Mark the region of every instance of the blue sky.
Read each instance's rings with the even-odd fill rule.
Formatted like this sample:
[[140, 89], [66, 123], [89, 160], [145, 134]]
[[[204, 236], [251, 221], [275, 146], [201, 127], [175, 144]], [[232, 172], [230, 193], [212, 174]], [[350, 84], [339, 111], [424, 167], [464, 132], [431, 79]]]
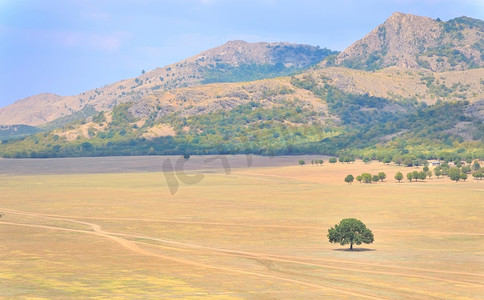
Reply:
[[140, 74], [142, 69], [149, 70], [173, 63], [231, 40], [240, 39], [252, 42], [261, 41], [275, 42], [280, 41], [317, 45], [334, 50], [342, 50], [380, 24], [396, 11], [446, 20], [463, 15], [484, 20], [484, 0], [335, 0], [327, 1], [305, 0], [157, 0], [0, 0], [0, 108], [22, 98], [44, 92], [50, 92], [62, 95], [72, 95]]

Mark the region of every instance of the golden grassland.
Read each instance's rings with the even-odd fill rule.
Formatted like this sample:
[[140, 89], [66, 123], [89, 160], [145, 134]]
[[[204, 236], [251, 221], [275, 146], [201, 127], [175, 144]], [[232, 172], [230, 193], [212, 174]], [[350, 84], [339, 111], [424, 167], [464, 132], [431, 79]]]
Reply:
[[[476, 299], [484, 295], [484, 181], [451, 182], [448, 178], [430, 178], [424, 182], [398, 183], [392, 178], [397, 171], [406, 173], [415, 169], [377, 163], [329, 164], [301, 167], [296, 165], [253, 168], [234, 168], [228, 176], [223, 170], [189, 171], [194, 174], [203, 173], [203, 180], [194, 185], [180, 183], [178, 191], [171, 196], [163, 173], [66, 174], [60, 175], [0, 175], [0, 284], [0, 298], [57, 299], [74, 298], [123, 299], [154, 298], [207, 299], [342, 299], [352, 298], [391, 299]], [[356, 246], [357, 251], [345, 251], [348, 247], [328, 243], [326, 230], [347, 216], [361, 219], [375, 234], [374, 244]], [[387, 180], [376, 184], [344, 183], [346, 174], [377, 173], [381, 171], [387, 174]]]

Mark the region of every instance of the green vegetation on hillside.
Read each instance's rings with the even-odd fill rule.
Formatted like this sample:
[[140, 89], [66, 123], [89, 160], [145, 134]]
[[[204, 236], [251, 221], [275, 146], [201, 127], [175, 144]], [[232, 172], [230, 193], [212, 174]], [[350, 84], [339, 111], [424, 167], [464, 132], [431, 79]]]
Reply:
[[[242, 64], [236, 65], [218, 62], [209, 66], [202, 68], [203, 84], [218, 82], [241, 82], [272, 78], [290, 75], [305, 70], [321, 61], [328, 56], [337, 54], [338, 52], [327, 49], [315, 49], [308, 47], [278, 46], [272, 48], [272, 55], [275, 63], [259, 64]], [[292, 61], [288, 61], [288, 58], [293, 58], [300, 57], [296, 64]]]
[[49, 122], [39, 127], [44, 131], [49, 131], [54, 129], [61, 128], [66, 125], [68, 125], [77, 121], [80, 121], [91, 116], [92, 116], [97, 113], [97, 112], [94, 107], [93, 107], [89, 105], [85, 105], [81, 110], [75, 112], [70, 115], [56, 119], [56, 120]]
[[[484, 158], [484, 124], [477, 118], [471, 118], [466, 113], [468, 101], [446, 102], [439, 101], [433, 105], [418, 102], [414, 99], [396, 101], [367, 95], [348, 94], [330, 85], [319, 85], [313, 77], [306, 75], [291, 78], [294, 88], [305, 88], [328, 105], [329, 114], [314, 110], [308, 103], [295, 99], [291, 101], [271, 97], [269, 102], [250, 101], [228, 110], [223, 109], [207, 113], [187, 114], [184, 110], [158, 116], [158, 111], [154, 110], [146, 121], [141, 123], [130, 113], [131, 103], [120, 104], [113, 109], [112, 118], [108, 124], [104, 113], [98, 113], [86, 119], [64, 126], [63, 131], [75, 131], [84, 126], [84, 134], [72, 133], [70, 138], [56, 131], [38, 133], [18, 141], [4, 141], [0, 147], [0, 154], [5, 157], [38, 157], [179, 154], [225, 154], [248, 153], [267, 155], [302, 154], [323, 154], [338, 155], [347, 162], [359, 158], [368, 161], [376, 159], [387, 162], [417, 164], [422, 160], [435, 158], [452, 159]], [[153, 138], [147, 138], [143, 135], [156, 125], [168, 126], [174, 130], [175, 135]], [[464, 133], [456, 129], [459, 124], [466, 124], [467, 128]], [[290, 88], [277, 93], [292, 93]], [[434, 82], [429, 78], [430, 85]]]
[[319, 121], [320, 115], [304, 106], [298, 101], [281, 101], [270, 108], [266, 108], [255, 102], [239, 106], [229, 111], [218, 111], [202, 115], [196, 115], [182, 118], [179, 113], [170, 114], [160, 119], [158, 122], [172, 125], [178, 135], [174, 139], [180, 149], [185, 149], [193, 153], [252, 153], [268, 155], [309, 152], [313, 151], [307, 145], [325, 138], [340, 134], [339, 128], [326, 127]]
[[15, 139], [23, 137], [34, 134], [40, 131], [37, 127], [25, 125], [0, 125], [0, 140], [5, 140]]
[[237, 82], [252, 81], [261, 79], [272, 78], [289, 75], [302, 70], [301, 68], [289, 67], [285, 67], [282, 63], [272, 64], [245, 64], [238, 66], [234, 66], [230, 64], [218, 63], [212, 67], [204, 67], [202, 71], [203, 77], [202, 83], [205, 84], [219, 82]]
[[478, 28], [479, 31], [484, 31], [484, 21], [481, 20], [463, 16], [462, 17], [458, 17], [442, 23], [443, 25], [444, 31], [448, 33], [456, 31], [460, 31], [466, 28]]
[[[414, 99], [393, 100], [367, 95], [350, 94], [306, 74], [290, 78], [293, 88], [286, 88], [262, 95], [264, 101], [250, 100], [245, 92], [242, 104], [232, 108], [192, 114], [182, 110], [160, 114], [161, 107], [152, 108], [147, 119], [140, 122], [131, 113], [131, 102], [115, 106], [112, 112], [112, 119], [108, 122], [104, 113], [98, 113], [86, 107], [82, 113], [85, 117], [63, 127], [61, 131], [48, 131], [25, 137], [20, 140], [3, 141], [0, 147], [0, 155], [7, 157], [41, 157], [174, 154], [224, 154], [249, 153], [267, 155], [302, 154], [321, 154], [338, 155], [348, 161], [361, 157], [364, 161], [377, 160], [388, 162], [416, 164], [425, 159], [484, 158], [484, 125], [482, 121], [469, 115], [469, 101], [448, 102], [439, 100], [434, 106], [421, 103]], [[328, 113], [315, 110], [310, 103], [296, 99], [296, 89], [305, 89], [328, 106]], [[443, 98], [449, 93], [468, 88], [461, 84], [456, 84], [448, 91], [432, 76], [425, 76], [420, 79]], [[174, 136], [151, 137], [147, 136], [152, 126], [167, 126], [175, 132]]]

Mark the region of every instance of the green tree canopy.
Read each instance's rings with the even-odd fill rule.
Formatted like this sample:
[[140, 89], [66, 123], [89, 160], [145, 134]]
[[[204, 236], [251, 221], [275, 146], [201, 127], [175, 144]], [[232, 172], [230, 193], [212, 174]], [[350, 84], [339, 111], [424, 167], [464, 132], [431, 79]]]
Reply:
[[378, 175], [379, 180], [383, 182], [384, 180], [385, 178], [386, 180], [386, 174], [383, 172], [379, 172]]
[[399, 183], [403, 178], [403, 174], [401, 172], [397, 172], [394, 177]]
[[344, 180], [345, 180], [345, 182], [349, 183], [349, 184], [353, 182], [354, 178], [353, 175], [350, 174], [346, 176]]
[[362, 179], [364, 183], [371, 183], [372, 181], [372, 175], [368, 173], [365, 173], [361, 174]]
[[371, 230], [367, 228], [365, 224], [359, 220], [354, 218], [347, 218], [340, 221], [340, 223], [329, 229], [327, 237], [331, 243], [338, 243], [342, 245], [350, 244], [350, 250], [353, 250], [353, 244], [359, 245], [363, 243], [369, 244], [373, 242], [374, 238], [373, 234]]
[[481, 180], [484, 176], [483, 172], [481, 171], [476, 171], [478, 172], [475, 172], [471, 175], [475, 178]]
[[481, 166], [480, 165], [479, 161], [477, 160], [475, 160], [472, 166], [472, 169], [475, 171], [479, 170]]
[[410, 172], [406, 174], [407, 179], [411, 182], [413, 178], [413, 176], [412, 172]]
[[469, 174], [470, 174], [472, 170], [470, 166], [463, 166], [461, 169], [462, 173]]
[[461, 178], [461, 173], [460, 169], [456, 167], [452, 167], [451, 169], [450, 167], [448, 174], [451, 180], [458, 182]]
[[411, 158], [406, 158], [403, 162], [403, 164], [409, 167], [413, 166], [414, 162], [413, 161]]

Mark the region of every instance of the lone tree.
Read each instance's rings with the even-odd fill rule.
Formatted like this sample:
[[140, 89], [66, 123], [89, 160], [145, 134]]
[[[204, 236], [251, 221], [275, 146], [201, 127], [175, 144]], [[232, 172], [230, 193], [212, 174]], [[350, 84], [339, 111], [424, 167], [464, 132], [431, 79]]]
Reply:
[[401, 172], [397, 172], [394, 177], [399, 183], [403, 178], [403, 174]]
[[304, 166], [305, 165], [305, 161], [301, 159], [301, 160], [298, 161], [298, 163], [300, 166]]
[[366, 225], [359, 220], [354, 218], [347, 218], [340, 221], [340, 223], [329, 229], [327, 237], [329, 238], [329, 242], [334, 243], [338, 243], [342, 245], [350, 244], [350, 251], [354, 250], [353, 249], [353, 244], [359, 245], [363, 243], [369, 244], [374, 241], [374, 237], [372, 231], [366, 227]]

